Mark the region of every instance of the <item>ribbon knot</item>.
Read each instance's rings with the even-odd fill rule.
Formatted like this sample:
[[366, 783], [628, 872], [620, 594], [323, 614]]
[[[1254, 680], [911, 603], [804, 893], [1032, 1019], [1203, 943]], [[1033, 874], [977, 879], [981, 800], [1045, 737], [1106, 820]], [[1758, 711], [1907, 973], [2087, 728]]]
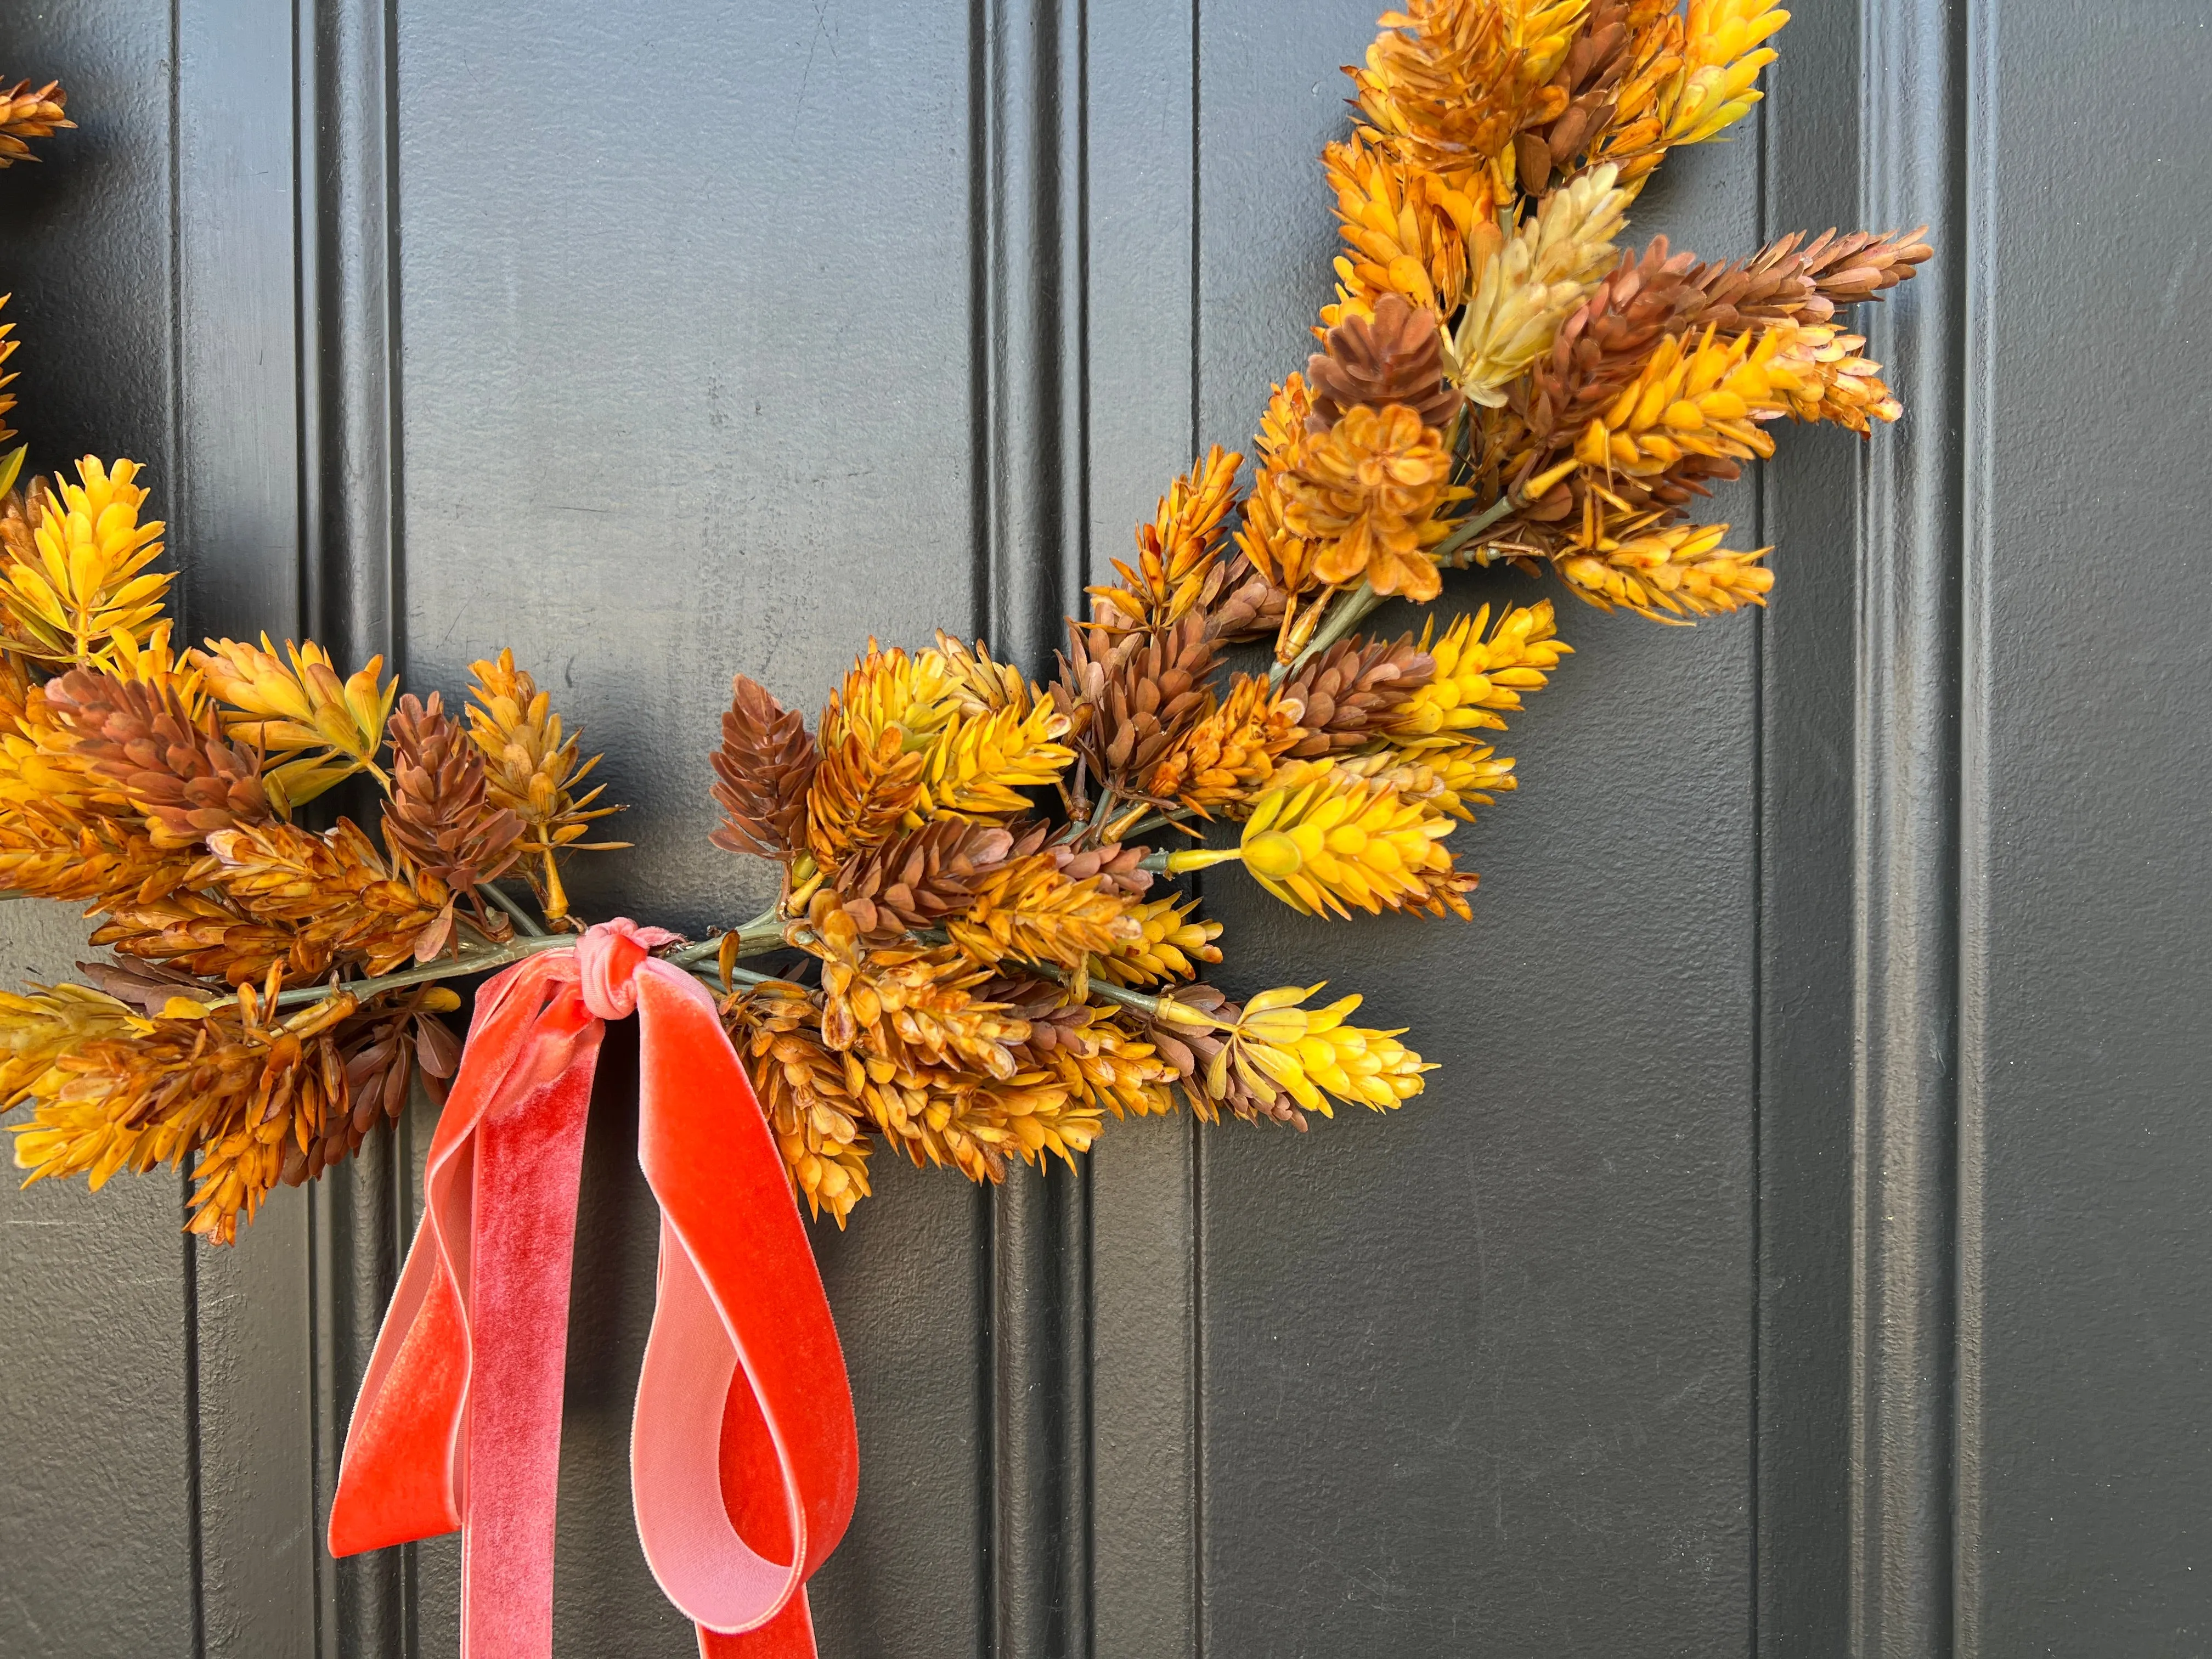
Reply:
[[642, 927], [628, 918], [617, 918], [590, 927], [578, 940], [574, 948], [582, 997], [590, 1013], [604, 1022], [628, 1018], [637, 1006], [636, 972], [654, 950], [678, 941], [678, 936], [659, 927]]
[[424, 1212], [367, 1371], [351, 1423], [328, 1528], [335, 1556], [462, 1530], [462, 1659], [545, 1659], [551, 1652], [554, 1538], [568, 1287], [586, 1115], [605, 1022], [636, 1012], [640, 1020], [640, 1163], [662, 1210], [657, 1297], [632, 1423], [632, 1491], [641, 1545], [663, 1590], [694, 1620], [707, 1659], [798, 1659], [815, 1654], [804, 1583], [842, 1536], [857, 1494], [857, 1449], [848, 1382], [821, 1282], [773, 1138], [705, 988], [650, 952], [676, 936], [622, 919], [589, 928], [572, 949], [544, 952], [501, 974], [478, 993], [469, 1041], [426, 1162]]

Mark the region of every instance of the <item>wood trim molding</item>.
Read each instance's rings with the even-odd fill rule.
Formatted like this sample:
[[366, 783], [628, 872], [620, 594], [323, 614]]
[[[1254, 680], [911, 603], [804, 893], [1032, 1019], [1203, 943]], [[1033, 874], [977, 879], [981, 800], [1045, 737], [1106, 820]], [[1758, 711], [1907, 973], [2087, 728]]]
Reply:
[[[1080, 595], [1087, 564], [1085, 356], [1085, 7], [1081, 0], [975, 0], [971, 17], [971, 131], [977, 618], [994, 647], [1036, 669], [1061, 643], [1061, 619]], [[1011, 1181], [990, 1193], [990, 1332], [988, 1378], [991, 1486], [988, 1571], [992, 1652], [1001, 1659], [1079, 1659], [1091, 1652], [1089, 1434], [1090, 1186], [1063, 1169]]]
[[1942, 1659], [1951, 1653], [1957, 1115], [1960, 637], [1962, 544], [1963, 276], [1967, 233], [1962, 176], [1965, 6], [1942, 0], [1875, 0], [1863, 10], [1860, 145], [1862, 222], [1934, 225], [1936, 260], [1867, 319], [1870, 353], [1892, 366], [1910, 416], [1867, 449], [1863, 465], [1856, 744], [1852, 1436], [1850, 1462], [1851, 1652], [1860, 1659]]

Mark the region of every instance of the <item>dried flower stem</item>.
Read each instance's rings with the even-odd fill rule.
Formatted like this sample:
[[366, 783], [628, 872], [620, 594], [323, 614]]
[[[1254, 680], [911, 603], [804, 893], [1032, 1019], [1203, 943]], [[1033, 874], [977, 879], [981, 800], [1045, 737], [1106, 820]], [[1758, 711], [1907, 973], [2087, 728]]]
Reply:
[[533, 938], [546, 936], [547, 930], [529, 913], [528, 909], [495, 883], [486, 882], [477, 884], [477, 890], [510, 917], [523, 935]]
[[[281, 992], [275, 1003], [277, 1007], [301, 1006], [318, 1001], [340, 990], [363, 1000], [385, 992], [482, 972], [509, 965], [544, 950], [574, 946], [574, 935], [520, 937], [506, 945], [484, 951], [464, 952], [417, 967], [377, 976], [339, 981], [337, 985], [321, 984], [302, 986]], [[237, 1000], [233, 996], [205, 1004], [210, 1009], [229, 1006]]]
[[[385, 992], [487, 971], [510, 965], [541, 951], [574, 945], [575, 935], [538, 933], [488, 950], [470, 951], [387, 975], [343, 981], [336, 988], [364, 1000]], [[782, 922], [771, 912], [746, 924], [738, 930], [740, 954], [758, 954], [782, 944]], [[721, 936], [718, 936], [671, 953], [665, 959], [688, 969], [720, 953]], [[331, 994], [333, 987], [317, 983], [281, 992], [276, 1006], [284, 1007], [309, 1005]], [[229, 1006], [236, 999], [227, 998], [205, 1005], [211, 1008]], [[765, 976], [747, 975], [753, 983]]]
[[[1271, 684], [1279, 685], [1304, 664], [1344, 638], [1381, 603], [1384, 596], [1364, 581], [1357, 590], [1349, 590], [1333, 601], [1327, 618], [1292, 662], [1276, 664], [1270, 674]], [[1509, 495], [1463, 523], [1431, 552], [1439, 564], [1515, 510], [1516, 503]]]
[[[738, 955], [756, 955], [784, 944], [785, 918], [773, 908], [734, 929], [739, 940]], [[686, 968], [719, 957], [724, 935], [718, 933], [668, 953], [665, 959]]]
[[1358, 589], [1349, 591], [1334, 601], [1328, 617], [1299, 654], [1288, 665], [1278, 663], [1271, 674], [1271, 684], [1278, 685], [1305, 664], [1346, 636], [1358, 623], [1382, 603], [1383, 597], [1371, 585], [1364, 583]]
[[1462, 550], [1482, 532], [1491, 527], [1514, 510], [1517, 505], [1510, 495], [1494, 503], [1482, 513], [1465, 521], [1431, 551], [1431, 556], [1440, 563]]

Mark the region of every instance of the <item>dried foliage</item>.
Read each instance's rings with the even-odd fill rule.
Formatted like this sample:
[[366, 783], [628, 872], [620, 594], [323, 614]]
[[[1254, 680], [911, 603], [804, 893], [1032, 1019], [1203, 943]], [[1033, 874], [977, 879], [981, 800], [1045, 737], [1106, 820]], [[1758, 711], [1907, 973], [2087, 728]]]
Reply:
[[[60, 985], [0, 999], [0, 1108], [28, 1107], [15, 1158], [33, 1178], [191, 1164], [197, 1175], [191, 1230], [227, 1243], [276, 1182], [298, 1183], [351, 1155], [373, 1127], [398, 1115], [418, 1085], [438, 1096], [458, 1063], [459, 1039], [437, 1017], [460, 1006], [444, 986], [380, 979], [402, 969], [457, 975], [501, 964], [518, 945], [506, 898], [489, 884], [534, 851], [541, 894], [559, 894], [555, 858], [598, 811], [569, 787], [589, 766], [511, 659], [481, 665], [475, 734], [445, 712], [441, 696], [398, 701], [374, 664], [344, 678], [315, 645], [256, 647], [222, 640], [175, 659], [155, 597], [144, 637], [123, 625], [62, 659], [58, 643], [84, 616], [147, 600], [100, 601], [117, 580], [95, 551], [77, 563], [78, 617], [40, 637], [14, 633], [0, 659], [0, 890], [82, 902], [100, 921], [90, 939], [124, 960], [84, 965], [93, 986]], [[321, 830], [294, 820], [301, 802], [358, 773], [378, 787], [380, 842], [347, 817]], [[49, 521], [76, 510], [58, 486], [39, 494]], [[131, 525], [137, 502], [116, 497], [95, 524]], [[86, 494], [131, 471], [85, 463]]]
[[65, 118], [66, 93], [54, 81], [33, 89], [27, 80], [0, 90], [0, 167], [37, 159], [27, 141], [47, 137], [58, 130], [74, 127], [76, 124]]
[[[1378, 604], [1439, 600], [1446, 569], [1509, 565], [1599, 607], [1681, 622], [1765, 602], [1765, 550], [1738, 550], [1688, 511], [1715, 482], [1771, 453], [1778, 422], [1829, 422], [1864, 435], [1903, 412], [1839, 312], [1907, 281], [1931, 252], [1918, 234], [1789, 235], [1745, 258], [1711, 262], [1626, 234], [1636, 196], [1671, 149], [1717, 138], [1750, 111], [1785, 15], [1767, 0], [1407, 0], [1352, 69], [1352, 128], [1321, 156], [1342, 246], [1308, 361], [1275, 387], [1246, 462], [1218, 446], [1170, 485], [1042, 684], [978, 641], [866, 648], [812, 723], [739, 675], [713, 760], [716, 846], [781, 866], [769, 910], [675, 957], [714, 980], [799, 1198], [840, 1224], [868, 1192], [878, 1146], [985, 1181], [1091, 1146], [1107, 1119], [1170, 1109], [1297, 1126], [1341, 1101], [1389, 1110], [1421, 1091], [1429, 1067], [1389, 1030], [1352, 1024], [1358, 996], [1310, 1006], [1319, 985], [1266, 988], [1240, 1002], [1213, 983], [1221, 932], [1181, 878], [1230, 865], [1294, 911], [1468, 916], [1476, 881], [1449, 845], [1461, 825], [1518, 783], [1492, 741], [1567, 656], [1548, 597], [1363, 633]], [[88, 967], [89, 981], [0, 999], [0, 1079], [29, 1113], [17, 1156], [38, 1176], [197, 1162], [196, 1231], [228, 1237], [276, 1182], [314, 1176], [453, 1066], [439, 974], [514, 959], [569, 919], [559, 865], [605, 813], [574, 736], [508, 653], [477, 664], [465, 729], [437, 698], [402, 700], [374, 660], [349, 677], [316, 647], [215, 641], [177, 657], [161, 620], [161, 534], [129, 462], [15, 487], [21, 453], [0, 459], [0, 886], [86, 902], [122, 961]], [[17, 88], [0, 105], [0, 164], [63, 123], [58, 92]], [[379, 801], [380, 834], [298, 811], [339, 783]], [[490, 884], [511, 868], [527, 876], [539, 915]], [[784, 952], [773, 977], [739, 963]]]
[[[1497, 602], [1407, 631], [1359, 631], [1382, 599], [1438, 600], [1447, 568], [1511, 564], [1595, 605], [1679, 622], [1763, 602], [1772, 580], [1763, 558], [1686, 514], [1713, 482], [1772, 452], [1774, 422], [1827, 421], [1863, 434], [1902, 412], [1837, 312], [1905, 281], [1931, 252], [1917, 234], [1789, 236], [1740, 261], [1705, 264], [1658, 240], [1626, 252], [1626, 216], [1669, 149], [1717, 137], [1751, 109], [1784, 13], [1761, 0], [1409, 0], [1352, 70], [1354, 129], [1321, 155], [1341, 237], [1334, 294], [1314, 331], [1321, 349], [1273, 389], [1241, 489], [1242, 457], [1216, 447], [1173, 483], [1069, 633], [1050, 684], [947, 635], [915, 654], [869, 645], [814, 728], [741, 678], [714, 763], [722, 847], [780, 860], [782, 894], [772, 914], [724, 937], [731, 1030], [767, 1073], [763, 1092], [799, 1195], [841, 1224], [869, 1188], [866, 1156], [878, 1140], [981, 1179], [1089, 1144], [1103, 1119], [1185, 1103], [1200, 1115], [1296, 1124], [1337, 1099], [1388, 1109], [1420, 1091], [1427, 1066], [1389, 1031], [1350, 1024], [1358, 996], [1310, 1008], [1313, 987], [1265, 990], [1240, 1005], [1202, 978], [1223, 957], [1195, 892], [1145, 885], [1232, 864], [1284, 904], [1314, 917], [1390, 911], [1468, 917], [1475, 880], [1449, 848], [1455, 829], [1518, 783], [1492, 741], [1567, 656], [1548, 597]], [[801, 954], [775, 981], [738, 967], [744, 954], [781, 945]], [[1231, 653], [1248, 640], [1272, 645], [1273, 672], [1255, 672]]]
[[[76, 460], [73, 477], [25, 477], [21, 448], [0, 456], [0, 893], [77, 902], [98, 921], [90, 939], [120, 958], [80, 964], [86, 981], [0, 994], [0, 1111], [21, 1108], [15, 1158], [31, 1180], [82, 1174], [95, 1188], [118, 1172], [189, 1167], [195, 1176], [190, 1231], [228, 1243], [276, 1185], [307, 1181], [350, 1156], [419, 1089], [440, 1098], [459, 1060], [460, 1040], [443, 1020], [461, 1001], [435, 978], [480, 972], [521, 953], [510, 910], [540, 934], [541, 923], [489, 884], [527, 854], [549, 922], [562, 915], [557, 860], [604, 811], [574, 787], [592, 765], [510, 656], [481, 665], [469, 730], [446, 713], [440, 696], [400, 700], [377, 659], [349, 676], [317, 645], [213, 640], [181, 655], [172, 649], [161, 523], [143, 518], [148, 493], [133, 461]], [[0, 91], [0, 167], [29, 157], [28, 143], [69, 126], [58, 87]], [[302, 807], [355, 778], [379, 836], [342, 817], [300, 822]], [[0, 327], [0, 361], [15, 348]]]

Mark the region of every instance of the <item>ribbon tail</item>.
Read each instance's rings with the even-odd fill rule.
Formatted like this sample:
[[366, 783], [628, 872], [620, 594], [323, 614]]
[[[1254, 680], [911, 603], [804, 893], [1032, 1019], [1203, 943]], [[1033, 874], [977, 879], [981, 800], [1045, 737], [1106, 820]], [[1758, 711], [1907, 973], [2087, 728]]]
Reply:
[[468, 1486], [463, 1525], [463, 1659], [516, 1659], [551, 1654], [556, 1521], [570, 1279], [584, 1135], [597, 1044], [595, 1040], [506, 1112], [492, 1114], [479, 1131], [476, 1160], [473, 1296], [471, 1316], [474, 1361], [468, 1413]]
[[780, 1613], [765, 1625], [742, 1635], [726, 1635], [701, 1627], [698, 1632], [701, 1659], [818, 1659], [807, 1593], [803, 1584]]
[[602, 1028], [576, 994], [574, 962], [565, 954], [535, 958], [488, 983], [426, 1165], [424, 1214], [368, 1370], [350, 1425], [329, 1522], [330, 1548], [340, 1556], [454, 1530], [463, 1530], [463, 1654], [471, 1659], [527, 1659], [550, 1652], [553, 1534], [568, 1286], [585, 1121]]
[[356, 1398], [329, 1519], [328, 1543], [337, 1558], [449, 1532], [460, 1527], [465, 1455], [465, 1409], [471, 1361], [467, 1302], [475, 1128], [496, 1100], [530, 1040], [535, 999], [518, 993], [520, 969], [490, 981], [479, 997], [468, 1044], [425, 1163], [425, 1208]]
[[710, 1000], [690, 976], [651, 961], [636, 975], [641, 1032], [641, 1163], [663, 1209], [659, 1294], [640, 1388], [632, 1442], [634, 1503], [642, 1547], [665, 1592], [700, 1627], [702, 1651], [715, 1659], [795, 1659], [815, 1652], [803, 1583], [842, 1536], [857, 1497], [857, 1444], [848, 1381], [817, 1270], [774, 1140]]
[[445, 1257], [430, 1210], [426, 1208], [386, 1314], [353, 1413], [328, 1526], [328, 1547], [335, 1558], [450, 1532], [460, 1527], [459, 1455], [470, 1365], [468, 1331], [462, 1300]]

